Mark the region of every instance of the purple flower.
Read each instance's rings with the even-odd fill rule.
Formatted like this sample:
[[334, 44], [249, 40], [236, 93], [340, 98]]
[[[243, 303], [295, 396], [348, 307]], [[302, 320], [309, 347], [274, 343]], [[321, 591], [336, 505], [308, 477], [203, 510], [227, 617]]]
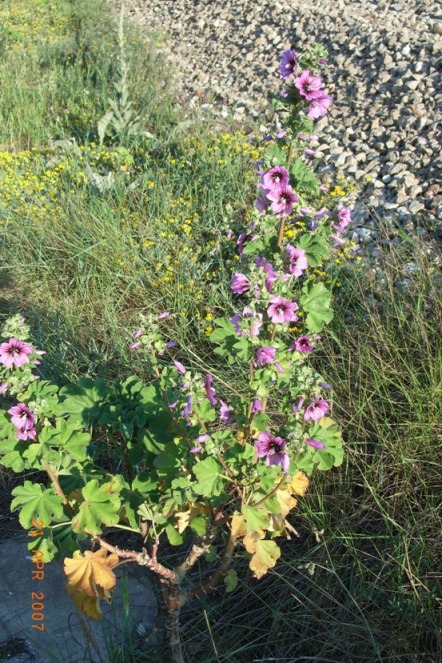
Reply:
[[187, 418], [191, 415], [193, 407], [193, 400], [190, 394], [187, 398], [187, 402], [181, 413], [181, 414], [183, 418]]
[[168, 341], [165, 343], [166, 347], [171, 348], [175, 347], [177, 344], [177, 342], [172, 340], [170, 341]]
[[322, 79], [318, 76], [313, 76], [309, 70], [306, 70], [302, 72], [301, 76], [295, 78], [295, 87], [299, 90], [300, 94], [304, 97], [309, 101], [317, 98], [320, 89], [322, 85]]
[[35, 428], [31, 427], [27, 428], [23, 427], [16, 430], [16, 435], [19, 441], [20, 440], [35, 439], [36, 435], [36, 431]]
[[312, 402], [308, 405], [305, 411], [304, 416], [304, 420], [310, 420], [317, 421], [329, 412], [330, 408], [328, 403], [323, 399], [319, 399]]
[[293, 414], [296, 414], [301, 408], [305, 400], [305, 397], [301, 397], [296, 405], [292, 406], [291, 410]]
[[201, 444], [202, 443], [204, 443], [211, 438], [210, 437], [208, 434], [202, 434], [197, 438], [197, 442]]
[[141, 345], [141, 343], [139, 342], [133, 342], [129, 347], [130, 350], [134, 350], [138, 349]]
[[344, 232], [346, 228], [351, 222], [351, 210], [347, 209], [340, 206], [338, 213], [338, 222], [332, 225], [333, 229], [340, 233]]
[[289, 174], [286, 169], [282, 166], [274, 166], [274, 167], [265, 172], [263, 176], [263, 189], [267, 191], [273, 191], [278, 190], [285, 187], [289, 184]]
[[218, 401], [215, 397], [215, 390], [211, 387], [213, 378], [211, 374], [210, 373], [206, 373], [204, 381], [204, 385], [207, 397], [211, 405], [216, 405]]
[[319, 386], [326, 390], [333, 390], [333, 388], [330, 384], [323, 382], [319, 382], [318, 385]]
[[333, 234], [331, 234], [330, 237], [335, 241], [338, 246], [342, 246], [346, 244], [347, 243], [345, 239], [343, 239], [337, 235]]
[[314, 156], [316, 154], [315, 150], [314, 150], [310, 148], [306, 148], [304, 151], [304, 154], [307, 156]]
[[224, 422], [225, 423], [231, 423], [233, 420], [233, 416], [231, 411], [228, 406], [224, 401], [220, 400], [221, 405], [219, 414], [220, 420]]
[[328, 190], [328, 189], [325, 185], [321, 185], [319, 188], [320, 191], [323, 192], [327, 192]]
[[316, 449], [323, 449], [326, 445], [322, 442], [313, 438], [308, 438], [304, 440], [306, 444]]
[[331, 97], [326, 94], [322, 92], [317, 98], [313, 99], [309, 102], [309, 108], [307, 116], [311, 119], [316, 119], [326, 114], [326, 112], [332, 101]]
[[293, 350], [294, 349], [299, 352], [304, 353], [309, 353], [314, 350], [314, 346], [308, 336], [302, 336], [295, 340], [294, 344], [291, 345], [289, 349]]
[[303, 271], [308, 268], [308, 264], [305, 252], [305, 250], [300, 248], [296, 249], [292, 245], [288, 244], [285, 247], [288, 254], [290, 263], [289, 266], [289, 271], [295, 276], [301, 276]]
[[142, 329], [138, 329], [134, 334], [133, 337], [135, 340], [139, 338], [143, 333], [143, 331]]
[[255, 262], [256, 266], [263, 269], [264, 273], [267, 275], [265, 281], [265, 286], [268, 292], [271, 292], [272, 287], [274, 283], [278, 278], [278, 274], [275, 270], [274, 266], [263, 257], [256, 257]]
[[173, 360], [173, 362], [175, 366], [180, 374], [185, 375], [186, 371], [186, 370], [182, 363], [176, 360]]
[[282, 58], [280, 62], [278, 71], [282, 75], [285, 80], [295, 73], [297, 66], [296, 52], [293, 50], [288, 49], [282, 53]]
[[8, 342], [0, 343], [0, 363], [9, 369], [14, 365], [18, 368], [27, 363], [29, 363], [28, 355], [32, 353], [33, 351], [32, 345], [26, 344], [22, 341], [11, 337]]
[[271, 296], [269, 301], [271, 302], [267, 310], [267, 313], [273, 323], [280, 323], [298, 321], [298, 316], [294, 313], [299, 307], [295, 302], [291, 302], [279, 296]]
[[284, 137], [288, 132], [286, 129], [281, 129], [276, 135], [276, 139], [280, 139]]
[[315, 135], [311, 134], [308, 138], [309, 141], [314, 142], [312, 141], [317, 141], [318, 139], [319, 138]]
[[307, 141], [309, 140], [308, 136], [302, 133], [298, 134], [298, 139], [302, 141]]
[[169, 311], [165, 311], [157, 316], [157, 320], [159, 321], [166, 318], [170, 315], [170, 313]]
[[275, 364], [274, 364], [277, 370], [280, 374], [282, 374], [284, 373], [284, 369], [281, 365], [280, 363], [275, 361]]
[[270, 191], [267, 195], [268, 199], [272, 202], [271, 206], [272, 210], [276, 216], [288, 216], [292, 211], [294, 203], [298, 202], [298, 197], [294, 193], [290, 185], [287, 185], [276, 190]]
[[266, 466], [277, 465], [281, 465], [284, 472], [288, 472], [290, 463], [288, 454], [284, 450], [287, 442], [281, 437], [273, 437], [269, 431], [263, 431], [258, 437], [255, 446], [259, 458], [266, 458]]
[[267, 197], [268, 190], [263, 190], [262, 194], [260, 198], [256, 200], [255, 205], [256, 209], [261, 213], [269, 206], [270, 202]]
[[250, 283], [248, 279], [243, 273], [237, 273], [232, 276], [231, 282], [231, 288], [234, 294], [242, 294], [246, 292], [250, 289]]
[[246, 241], [249, 237], [247, 233], [243, 230], [239, 235], [237, 241], [238, 251], [240, 256], [242, 255], [243, 249]]
[[7, 389], [9, 385], [7, 385], [9, 384], [5, 381], [0, 384], [0, 394], [4, 393]]
[[276, 355], [276, 348], [272, 347], [261, 347], [256, 350], [256, 356], [258, 363], [262, 366], [268, 363], [273, 363]]
[[32, 428], [35, 420], [35, 414], [23, 403], [18, 403], [17, 405], [10, 408], [8, 412], [11, 416], [11, 421], [15, 427], [19, 429], [26, 428]]
[[262, 411], [262, 405], [260, 399], [256, 398], [252, 401], [251, 410], [251, 411], [254, 415], [255, 414], [259, 412]]
[[197, 446], [190, 449], [190, 453], [195, 454], [201, 452], [202, 448], [199, 446]]

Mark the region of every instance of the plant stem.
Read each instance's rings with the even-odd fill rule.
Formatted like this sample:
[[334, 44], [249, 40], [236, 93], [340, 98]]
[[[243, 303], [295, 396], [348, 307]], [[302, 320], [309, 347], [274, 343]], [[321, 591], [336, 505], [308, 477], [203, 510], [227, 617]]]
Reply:
[[63, 504], [69, 512], [71, 516], [75, 516], [75, 512], [73, 508], [70, 504], [59, 483], [58, 478], [50, 466], [48, 461], [44, 460], [42, 464], [52, 483], [56, 492], [62, 499]]

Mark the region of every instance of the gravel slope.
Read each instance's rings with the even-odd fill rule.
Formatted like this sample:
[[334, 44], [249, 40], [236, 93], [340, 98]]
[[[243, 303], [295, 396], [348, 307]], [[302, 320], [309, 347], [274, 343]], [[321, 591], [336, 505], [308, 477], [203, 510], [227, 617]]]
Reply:
[[[438, 231], [442, 217], [441, 147], [442, 95], [442, 3], [431, 0], [403, 0], [393, 3], [382, 0], [288, 0], [276, 1], [250, 0], [125, 0], [125, 8], [128, 15], [150, 30], [159, 30], [169, 36], [164, 45], [180, 75], [182, 92], [191, 103], [213, 102], [215, 111], [224, 114], [231, 111], [239, 119], [247, 115], [257, 118], [265, 125], [269, 110], [269, 96], [281, 93], [281, 79], [276, 70], [280, 52], [289, 47], [301, 50], [316, 40], [328, 47], [330, 54], [324, 73], [327, 90], [334, 100], [331, 111], [315, 125], [321, 141], [318, 153], [325, 163], [325, 172], [339, 169], [356, 180], [365, 192], [365, 205], [359, 209], [359, 221], [370, 223], [367, 208], [379, 213], [387, 209], [405, 218], [423, 218]], [[121, 0], [109, 0], [118, 8]]]

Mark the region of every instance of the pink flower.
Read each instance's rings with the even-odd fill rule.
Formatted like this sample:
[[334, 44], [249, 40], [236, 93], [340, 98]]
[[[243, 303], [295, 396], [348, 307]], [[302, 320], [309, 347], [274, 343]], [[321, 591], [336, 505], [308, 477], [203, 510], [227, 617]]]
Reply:
[[133, 337], [135, 341], [137, 339], [143, 334], [143, 330], [142, 329], [138, 329], [134, 334]]
[[170, 312], [169, 311], [165, 311], [157, 316], [157, 320], [159, 321], [164, 319], [168, 317], [170, 314]]
[[176, 360], [173, 360], [173, 362], [175, 366], [180, 374], [185, 375], [186, 371], [186, 370], [182, 363]]
[[304, 420], [310, 420], [317, 421], [327, 414], [330, 409], [329, 404], [323, 399], [319, 399], [309, 404], [306, 409], [304, 415]]
[[215, 391], [212, 385], [213, 376], [209, 373], [206, 373], [204, 381], [204, 385], [207, 397], [211, 405], [216, 405], [218, 401], [215, 397]]
[[272, 287], [274, 283], [278, 278], [278, 274], [272, 264], [262, 257], [255, 257], [255, 264], [264, 271], [265, 274], [267, 275], [265, 281], [265, 286], [268, 292], [271, 292]]
[[333, 229], [340, 233], [344, 232], [346, 228], [351, 222], [351, 210], [347, 209], [340, 206], [338, 213], [338, 222], [332, 225]]
[[302, 336], [295, 340], [295, 341], [289, 348], [289, 350], [295, 350], [302, 353], [309, 353], [314, 350], [314, 346], [308, 336]]
[[310, 446], [316, 449], [323, 449], [325, 446], [326, 445], [322, 442], [313, 438], [309, 438], [303, 441]]
[[8, 412], [11, 416], [11, 421], [15, 427], [19, 429], [26, 428], [32, 428], [35, 420], [35, 414], [23, 403], [18, 403], [17, 405], [10, 408]]
[[9, 385], [7, 385], [9, 384], [5, 381], [0, 384], [0, 394], [4, 393], [7, 389]]
[[309, 70], [305, 70], [300, 76], [295, 78], [295, 86], [300, 92], [301, 96], [305, 97], [309, 101], [316, 98], [322, 85], [322, 79], [318, 76], [313, 76]]
[[256, 398], [252, 401], [251, 411], [254, 415], [255, 414], [259, 412], [262, 411], [262, 404], [260, 400], [261, 399]]
[[243, 294], [250, 289], [250, 283], [248, 279], [243, 273], [237, 273], [232, 276], [231, 282], [231, 288], [234, 294]]
[[275, 215], [280, 217], [289, 215], [292, 212], [294, 203], [298, 202], [298, 198], [289, 184], [276, 190], [271, 191], [267, 194], [267, 198], [272, 201], [271, 208]]
[[231, 423], [233, 420], [233, 416], [231, 411], [228, 406], [224, 401], [220, 400], [221, 405], [219, 415], [220, 420], [224, 422], [225, 423]]
[[138, 349], [141, 345], [141, 343], [139, 342], [133, 342], [129, 347], [129, 349], [134, 350]]
[[257, 451], [258, 458], [266, 458], [266, 466], [277, 465], [281, 465], [284, 472], [288, 472], [290, 462], [288, 454], [284, 450], [287, 442], [281, 437], [273, 437], [269, 431], [264, 431], [259, 435], [255, 444], [255, 447]]
[[297, 321], [299, 317], [294, 313], [299, 307], [295, 302], [291, 302], [281, 297], [274, 295], [270, 297], [270, 305], [267, 310], [267, 313], [274, 324]]
[[31, 427], [30, 428], [22, 427], [22, 428], [16, 430], [16, 435], [19, 441], [20, 440], [35, 439], [36, 435], [36, 431], [35, 428]]
[[316, 119], [326, 114], [326, 112], [332, 101], [331, 97], [320, 91], [319, 96], [311, 100], [309, 104], [309, 109], [307, 115], [309, 119]]
[[290, 263], [289, 266], [289, 271], [295, 276], [301, 276], [303, 271], [307, 269], [308, 265], [306, 255], [304, 250], [300, 248], [296, 249], [291, 245], [287, 244], [285, 248], [288, 254]]
[[302, 407], [305, 400], [305, 397], [302, 396], [299, 400], [298, 403], [291, 408], [293, 414], [296, 414], [301, 408]]
[[28, 355], [32, 353], [33, 351], [32, 345], [26, 344], [22, 341], [14, 338], [12, 338], [7, 342], [0, 344], [0, 363], [9, 369], [14, 365], [18, 368], [27, 363], [29, 363]]
[[289, 184], [289, 174], [286, 169], [282, 166], [274, 166], [274, 167], [265, 172], [263, 176], [263, 188], [268, 191], [278, 190], [285, 187]]
[[262, 366], [268, 363], [273, 363], [276, 355], [276, 348], [272, 347], [261, 347], [256, 350], [256, 356], [258, 363]]

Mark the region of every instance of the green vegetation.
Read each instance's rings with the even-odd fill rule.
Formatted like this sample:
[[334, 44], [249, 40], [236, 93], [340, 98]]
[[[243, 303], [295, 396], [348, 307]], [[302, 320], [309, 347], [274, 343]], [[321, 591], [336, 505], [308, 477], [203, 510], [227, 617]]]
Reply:
[[[141, 357], [127, 348], [139, 314], [173, 310], [177, 315], [169, 333], [201, 363], [217, 365], [200, 338], [211, 334], [211, 322], [229, 306], [228, 279], [236, 260], [235, 239], [226, 239], [228, 229], [235, 234], [246, 225], [256, 193], [254, 163], [261, 153], [253, 137], [230, 125], [220, 127], [195, 115], [184, 117], [172, 98], [173, 71], [155, 47], [155, 37], [147, 39], [126, 27], [123, 59], [117, 24], [102, 4], [95, 0], [45, 1], [4, 0], [0, 8], [1, 93], [0, 98], [0, 318], [17, 313], [24, 315], [34, 333], [36, 346], [46, 348], [45, 375], [62, 384], [79, 376], [124, 377], [131, 371], [146, 376]], [[442, 434], [442, 347], [442, 292], [433, 254], [414, 236], [397, 248], [385, 241], [377, 265], [345, 263], [329, 279], [341, 285], [335, 293], [335, 316], [316, 366], [333, 386], [340, 410], [333, 413], [343, 427], [347, 450], [343, 467], [316, 479], [292, 521], [301, 536], [286, 543], [280, 563], [259, 584], [238, 568], [239, 586], [232, 594], [215, 593], [182, 615], [183, 637], [189, 661], [315, 660], [321, 662], [436, 663], [441, 653], [438, 563], [440, 559], [439, 480]], [[101, 143], [98, 123], [111, 111], [110, 99], [122, 108], [125, 83], [139, 127], [131, 135], [108, 124]], [[126, 661], [162, 660], [160, 651], [124, 654]], [[403, 281], [403, 270], [412, 259], [419, 267]]]

